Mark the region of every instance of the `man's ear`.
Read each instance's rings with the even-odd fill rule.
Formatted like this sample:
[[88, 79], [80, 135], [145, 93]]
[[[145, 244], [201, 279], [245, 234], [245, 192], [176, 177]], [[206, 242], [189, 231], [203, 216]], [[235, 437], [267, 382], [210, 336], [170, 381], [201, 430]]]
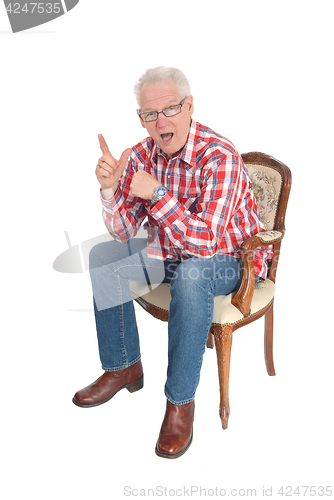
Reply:
[[188, 96], [186, 104], [188, 106], [189, 114], [192, 115], [194, 111], [193, 96], [191, 95], [189, 96]]
[[139, 112], [140, 114], [140, 110], [137, 109], [137, 113], [140, 120], [140, 122], [142, 126], [142, 127], [146, 129], [145, 121], [144, 123], [143, 121], [140, 117]]

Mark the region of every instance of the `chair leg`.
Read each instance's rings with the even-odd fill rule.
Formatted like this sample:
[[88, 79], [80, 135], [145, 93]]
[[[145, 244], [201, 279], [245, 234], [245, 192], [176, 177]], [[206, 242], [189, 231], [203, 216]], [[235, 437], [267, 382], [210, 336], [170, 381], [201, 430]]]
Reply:
[[273, 303], [271, 307], [265, 316], [265, 334], [264, 339], [265, 359], [268, 375], [272, 376], [276, 375], [274, 366], [273, 357]]
[[212, 332], [211, 331], [210, 329], [207, 340], [206, 347], [209, 348], [213, 349], [214, 347], [214, 336]]
[[230, 359], [232, 340], [232, 328], [229, 326], [214, 325], [213, 329], [216, 348], [220, 391], [220, 405], [219, 412], [223, 429], [227, 429], [230, 411], [229, 402], [229, 383]]

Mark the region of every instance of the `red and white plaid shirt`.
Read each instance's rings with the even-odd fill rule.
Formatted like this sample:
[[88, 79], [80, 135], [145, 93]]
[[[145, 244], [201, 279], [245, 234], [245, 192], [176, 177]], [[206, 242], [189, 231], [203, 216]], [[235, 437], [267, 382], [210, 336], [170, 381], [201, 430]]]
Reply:
[[[119, 182], [119, 186], [113, 198], [109, 201], [102, 199], [104, 221], [109, 232], [117, 241], [126, 242], [135, 236], [145, 218], [148, 217], [148, 254], [151, 258], [184, 260], [192, 256], [209, 258], [216, 254], [226, 254], [236, 257], [241, 257], [239, 250], [241, 243], [246, 239], [265, 229], [257, 210], [256, 202], [248, 173], [241, 158], [231, 142], [208, 128], [192, 120], [187, 141], [180, 154], [169, 161], [150, 136], [132, 148], [127, 167]], [[167, 194], [153, 206], [150, 201], [135, 197], [130, 192], [130, 186], [133, 175], [140, 168], [153, 176], [167, 188]], [[266, 278], [267, 268], [266, 259], [272, 255], [271, 248], [260, 247], [255, 252], [254, 259], [255, 273], [262, 278]]]

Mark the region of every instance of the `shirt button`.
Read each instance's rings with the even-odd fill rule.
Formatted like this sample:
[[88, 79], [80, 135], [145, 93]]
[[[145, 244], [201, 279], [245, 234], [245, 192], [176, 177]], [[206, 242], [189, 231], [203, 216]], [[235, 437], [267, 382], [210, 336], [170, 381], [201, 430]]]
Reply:
[[147, 199], [144, 203], [145, 206], [148, 207], [150, 206], [150, 203]]

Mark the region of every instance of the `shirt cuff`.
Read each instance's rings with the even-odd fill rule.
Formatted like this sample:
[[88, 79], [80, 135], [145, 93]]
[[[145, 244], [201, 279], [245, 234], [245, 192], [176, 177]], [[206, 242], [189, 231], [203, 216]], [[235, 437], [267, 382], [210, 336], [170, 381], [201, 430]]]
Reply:
[[102, 190], [101, 188], [101, 196], [102, 200], [109, 201], [114, 197], [114, 192], [112, 188]]
[[150, 210], [151, 214], [163, 227], [167, 227], [173, 225], [183, 225], [183, 222], [186, 217], [184, 210], [182, 206], [178, 200], [168, 191], [163, 198], [153, 205]]

